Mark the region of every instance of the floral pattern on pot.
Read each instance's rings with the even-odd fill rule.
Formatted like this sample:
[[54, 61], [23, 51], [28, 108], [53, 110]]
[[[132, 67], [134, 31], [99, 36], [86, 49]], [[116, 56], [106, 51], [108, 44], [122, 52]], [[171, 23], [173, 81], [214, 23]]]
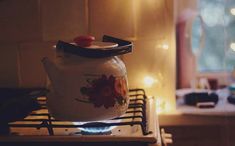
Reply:
[[88, 86], [80, 88], [80, 92], [84, 95], [88, 96], [88, 98], [89, 102], [93, 103], [95, 107], [99, 107], [104, 106], [105, 108], [114, 107], [114, 106], [117, 102], [119, 105], [123, 105], [127, 103], [127, 83], [125, 78], [123, 77], [115, 77], [112, 75], [109, 76], [103, 75], [99, 78], [90, 80], [86, 80], [88, 81]]

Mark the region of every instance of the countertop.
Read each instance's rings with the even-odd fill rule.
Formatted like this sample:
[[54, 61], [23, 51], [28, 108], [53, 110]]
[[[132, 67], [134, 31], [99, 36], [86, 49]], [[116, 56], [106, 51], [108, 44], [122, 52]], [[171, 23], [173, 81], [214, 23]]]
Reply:
[[216, 92], [219, 96], [219, 100], [217, 104], [214, 108], [199, 108], [195, 106], [193, 106], [185, 105], [182, 97], [178, 97], [177, 101], [176, 102], [176, 109], [174, 113], [164, 113], [159, 115], [159, 122], [161, 126], [171, 126], [192, 125], [222, 125], [220, 126], [227, 125], [234, 125], [235, 127], [235, 105], [228, 102], [227, 99], [229, 93], [228, 89], [224, 88], [226, 89], [221, 89], [216, 91]]

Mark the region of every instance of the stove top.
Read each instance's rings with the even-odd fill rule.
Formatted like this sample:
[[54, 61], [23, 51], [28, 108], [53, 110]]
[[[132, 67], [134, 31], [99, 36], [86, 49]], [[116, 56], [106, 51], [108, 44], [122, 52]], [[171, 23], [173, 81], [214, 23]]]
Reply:
[[[125, 142], [142, 142], [155, 144], [160, 143], [160, 137], [157, 117], [155, 113], [156, 113], [155, 103], [156, 103], [154, 98], [147, 97], [143, 89], [129, 89], [130, 102], [129, 107], [127, 111], [123, 116], [110, 120], [106, 121], [102, 121], [91, 123], [86, 123], [62, 121], [57, 120], [50, 116], [47, 109], [46, 104], [46, 96], [41, 96], [37, 97], [37, 101], [41, 104], [41, 109], [31, 112], [27, 117], [21, 120], [14, 122], [8, 123], [10, 131], [7, 135], [0, 135], [0, 142], [26, 142], [49, 142], [47, 141], [55, 142], [66, 142], [64, 141], [73, 142], [110, 142], [114, 141]], [[110, 127], [114, 127], [110, 131], [102, 132], [104, 130], [110, 129]], [[89, 133], [94, 131], [96, 129], [96, 133]], [[85, 128], [86, 132], [83, 131]]]

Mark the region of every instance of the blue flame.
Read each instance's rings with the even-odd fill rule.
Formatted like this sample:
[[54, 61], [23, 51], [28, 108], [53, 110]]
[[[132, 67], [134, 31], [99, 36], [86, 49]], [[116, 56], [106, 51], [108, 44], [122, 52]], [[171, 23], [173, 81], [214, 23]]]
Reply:
[[[84, 132], [91, 133], [103, 133], [108, 132], [115, 128], [117, 126], [99, 126], [95, 127], [91, 127], [79, 128], [81, 127], [77, 128]], [[88, 124], [91, 122], [72, 122], [76, 125], [81, 125]], [[109, 123], [109, 121], [100, 121], [102, 122], [97, 122], [100, 123]]]
[[96, 127], [84, 128], [80, 128], [81, 130], [89, 133], [104, 133], [112, 130], [115, 126], [111, 126], [109, 127]]

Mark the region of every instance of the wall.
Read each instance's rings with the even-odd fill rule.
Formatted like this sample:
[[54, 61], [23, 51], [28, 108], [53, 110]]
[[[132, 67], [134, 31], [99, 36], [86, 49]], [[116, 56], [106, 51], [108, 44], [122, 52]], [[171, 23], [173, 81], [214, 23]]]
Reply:
[[58, 39], [71, 40], [74, 36], [86, 33], [85, 29], [85, 15], [84, 17], [85, 2], [81, 0], [69, 0], [69, 4], [67, 0], [20, 0], [22, 1], [14, 0], [2, 0], [0, 3], [0, 47], [1, 51], [0, 56], [0, 87], [37, 87], [44, 86], [46, 81], [46, 75], [43, 69], [40, 61], [43, 56], [47, 56], [53, 58], [53, 54], [52, 47]]
[[76, 36], [84, 34], [89, 34], [93, 35], [99, 40], [103, 34], [111, 35], [132, 41], [134, 44], [134, 53], [123, 56], [125, 62], [128, 70], [129, 84], [131, 88], [144, 87], [143, 82], [144, 76], [149, 75], [153, 77], [155, 81], [152, 87], [146, 88], [148, 95], [162, 97], [170, 106], [169, 110], [174, 109], [175, 71], [175, 46], [173, 4], [173, 0], [145, 0], [147, 1], [138, 0], [70, 0], [0, 0], [0, 48], [2, 53], [0, 55], [0, 87], [38, 87], [45, 86], [46, 79], [46, 75], [39, 60], [44, 56], [54, 58], [54, 54], [52, 50], [52, 45], [59, 39], [67, 41], [71, 41]]

